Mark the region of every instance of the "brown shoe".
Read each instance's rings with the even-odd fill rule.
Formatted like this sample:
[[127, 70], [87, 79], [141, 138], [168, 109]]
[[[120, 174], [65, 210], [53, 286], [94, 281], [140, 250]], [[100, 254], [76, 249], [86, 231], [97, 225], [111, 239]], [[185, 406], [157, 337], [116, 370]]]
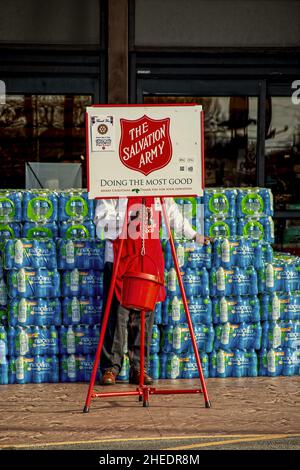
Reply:
[[102, 385], [113, 385], [116, 383], [116, 379], [117, 375], [114, 369], [106, 369], [101, 378], [100, 383]]
[[[137, 369], [131, 368], [130, 370], [129, 379], [129, 383], [139, 385], [140, 373], [141, 372]], [[145, 371], [144, 372], [144, 385], [152, 385], [153, 381], [152, 377]]]

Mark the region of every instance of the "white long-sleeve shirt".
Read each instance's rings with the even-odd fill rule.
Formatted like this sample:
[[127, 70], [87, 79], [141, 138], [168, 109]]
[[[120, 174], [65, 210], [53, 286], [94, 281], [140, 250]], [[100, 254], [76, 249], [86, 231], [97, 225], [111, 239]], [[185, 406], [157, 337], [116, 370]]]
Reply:
[[[113, 249], [113, 245], [111, 240], [115, 240], [121, 233], [124, 221], [128, 199], [126, 198], [121, 198], [117, 199], [101, 199], [97, 201], [95, 212], [94, 222], [96, 226], [96, 233], [100, 239], [103, 233], [106, 240], [105, 253], [105, 262], [113, 262], [114, 258]], [[196, 232], [192, 227], [188, 220], [184, 218], [173, 198], [164, 198], [167, 215], [170, 225], [173, 228], [176, 235], [181, 235], [188, 239], [195, 238]], [[161, 210], [161, 206], [159, 198], [155, 198], [155, 206], [156, 210]]]

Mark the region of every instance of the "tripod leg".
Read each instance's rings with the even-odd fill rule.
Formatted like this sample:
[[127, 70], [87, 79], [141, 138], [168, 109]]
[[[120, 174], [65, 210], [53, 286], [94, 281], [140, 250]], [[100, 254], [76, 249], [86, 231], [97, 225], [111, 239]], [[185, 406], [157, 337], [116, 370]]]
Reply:
[[208, 395], [205, 381], [203, 373], [202, 368], [200, 357], [197, 347], [193, 326], [191, 320], [190, 314], [181, 275], [173, 239], [167, 214], [163, 198], [161, 197], [160, 199], [164, 218], [171, 247], [172, 255], [176, 271], [181, 293], [185, 311], [187, 321], [189, 328], [191, 338], [194, 352], [197, 364], [199, 375], [200, 380], [205, 401], [205, 407], [210, 408], [211, 406]]
[[117, 275], [122, 252], [125, 236], [127, 232], [127, 208], [126, 211], [125, 218], [122, 230], [121, 239], [119, 250], [116, 261], [114, 267], [111, 283], [109, 289], [107, 300], [103, 316], [101, 327], [101, 331], [95, 356], [93, 368], [90, 381], [89, 387], [83, 412], [88, 414], [91, 401], [92, 395], [101, 354], [105, 336], [109, 315], [113, 296], [115, 285]]
[[144, 368], [145, 360], [144, 356], [145, 352], [145, 312], [143, 309], [140, 313], [140, 320], [141, 324], [140, 339], [141, 337], [140, 344], [140, 370], [139, 385], [141, 388], [144, 384]]

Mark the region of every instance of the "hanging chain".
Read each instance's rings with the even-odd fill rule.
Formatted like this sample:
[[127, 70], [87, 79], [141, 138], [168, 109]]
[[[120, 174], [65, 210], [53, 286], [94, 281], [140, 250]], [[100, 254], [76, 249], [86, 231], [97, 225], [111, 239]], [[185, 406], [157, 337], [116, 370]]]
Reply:
[[142, 234], [141, 252], [142, 257], [143, 256], [145, 255], [145, 203], [143, 199], [142, 201], [142, 228], [141, 226]]

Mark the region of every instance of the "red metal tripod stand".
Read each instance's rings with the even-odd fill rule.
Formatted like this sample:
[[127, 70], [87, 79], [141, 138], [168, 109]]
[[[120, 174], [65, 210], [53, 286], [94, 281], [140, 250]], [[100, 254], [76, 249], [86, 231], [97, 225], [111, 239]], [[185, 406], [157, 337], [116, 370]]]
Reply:
[[158, 394], [164, 395], [167, 394], [203, 394], [206, 408], [211, 408], [198, 350], [185, 292], [179, 267], [173, 238], [163, 198], [160, 199], [162, 211], [170, 242], [172, 255], [180, 288], [188, 325], [198, 369], [201, 387], [196, 389], [158, 389], [154, 387], [144, 385], [144, 367], [145, 325], [145, 310], [140, 311], [141, 321], [140, 370], [139, 385], [135, 391], [113, 392], [94, 392], [94, 386], [104, 340], [114, 289], [127, 228], [127, 208], [125, 217], [117, 259], [115, 260], [113, 273], [103, 317], [101, 330], [90, 381], [89, 387], [83, 412], [88, 414], [92, 398], [100, 398], [124, 396], [138, 396], [144, 407], [149, 406], [149, 395]]

